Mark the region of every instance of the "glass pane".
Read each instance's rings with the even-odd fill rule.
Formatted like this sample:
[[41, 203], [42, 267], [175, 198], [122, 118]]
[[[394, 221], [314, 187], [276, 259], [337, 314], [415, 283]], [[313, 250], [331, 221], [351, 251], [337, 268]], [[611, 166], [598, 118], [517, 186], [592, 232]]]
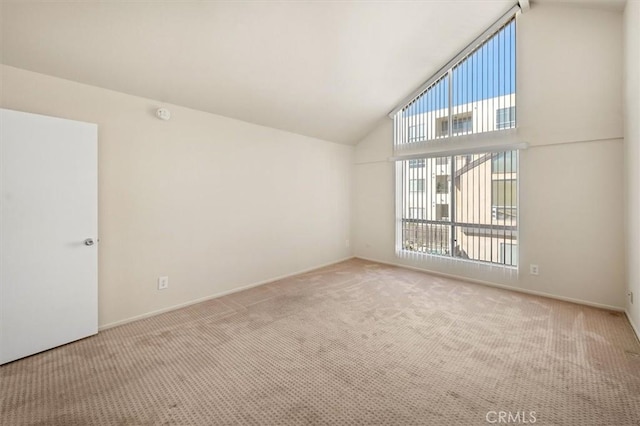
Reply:
[[492, 161], [492, 169], [493, 173], [512, 173], [517, 171], [518, 164], [517, 159], [518, 158], [515, 151], [507, 151], [509, 152], [504, 152], [493, 154]]
[[516, 181], [512, 179], [513, 180], [494, 180], [492, 187], [492, 202], [493, 206], [515, 206], [517, 199], [517, 185]]
[[[517, 150], [497, 153], [481, 153], [406, 161], [402, 169], [403, 189], [402, 246], [404, 250], [434, 255], [453, 256], [457, 258], [513, 266], [517, 264], [518, 231], [517, 226]], [[421, 163], [424, 167], [411, 167]]]
[[515, 127], [515, 91], [516, 87], [515, 52], [516, 37], [515, 20], [511, 20], [488, 39], [449, 70], [447, 70], [428, 88], [405, 106], [394, 118], [397, 131], [393, 140], [396, 145], [420, 142], [460, 135], [501, 130]]

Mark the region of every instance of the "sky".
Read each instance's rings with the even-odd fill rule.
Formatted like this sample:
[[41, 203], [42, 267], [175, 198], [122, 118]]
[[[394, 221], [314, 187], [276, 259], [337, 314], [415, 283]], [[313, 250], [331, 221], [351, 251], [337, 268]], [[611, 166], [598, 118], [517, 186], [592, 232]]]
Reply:
[[435, 83], [410, 106], [403, 111], [404, 116], [409, 116], [448, 107], [449, 100], [448, 96], [449, 84], [453, 85], [453, 106], [459, 105], [508, 94], [515, 92], [515, 20], [513, 20], [455, 67], [452, 74], [451, 84], [447, 75]]

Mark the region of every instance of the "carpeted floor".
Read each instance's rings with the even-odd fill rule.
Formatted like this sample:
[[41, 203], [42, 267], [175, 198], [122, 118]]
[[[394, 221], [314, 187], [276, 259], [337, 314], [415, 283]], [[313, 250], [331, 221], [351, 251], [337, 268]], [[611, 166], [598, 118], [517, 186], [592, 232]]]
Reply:
[[285, 425], [313, 424], [478, 425], [494, 424], [593, 425], [640, 425], [640, 346], [623, 314], [436, 277], [418, 272], [357, 260], [350, 261], [105, 331], [98, 335], [0, 367], [0, 425], [214, 425], [218, 424]]

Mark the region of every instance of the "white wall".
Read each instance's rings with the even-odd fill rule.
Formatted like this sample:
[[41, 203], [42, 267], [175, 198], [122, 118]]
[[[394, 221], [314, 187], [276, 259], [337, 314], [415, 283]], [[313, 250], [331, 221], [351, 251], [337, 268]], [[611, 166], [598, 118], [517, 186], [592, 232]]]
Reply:
[[[517, 98], [519, 138], [532, 146], [521, 154], [520, 183], [520, 274], [507, 274], [500, 268], [452, 261], [404, 260], [396, 257], [394, 251], [394, 201], [393, 164], [387, 161], [392, 147], [392, 123], [387, 119], [357, 145], [355, 154], [353, 231], [356, 256], [415, 267], [588, 303], [619, 308], [624, 307], [624, 243], [623, 206], [622, 71], [622, 14], [615, 12], [566, 6], [535, 5], [518, 20], [518, 76]], [[529, 275], [528, 266], [531, 262], [540, 266], [540, 276]]]
[[625, 37], [624, 41], [625, 51], [625, 155], [626, 162], [627, 230], [627, 271], [628, 291], [634, 292], [634, 304], [627, 299], [627, 312], [638, 333], [640, 334], [640, 1], [628, 1], [625, 10], [624, 19]]
[[[167, 104], [173, 118], [166, 123], [154, 118], [154, 111], [162, 103], [13, 68], [1, 66], [1, 107], [96, 123], [99, 127], [99, 324], [104, 326], [222, 292], [340, 260], [352, 254], [344, 243], [350, 236], [351, 177], [353, 148]], [[156, 281], [162, 274], [170, 277], [170, 289], [157, 292]]]

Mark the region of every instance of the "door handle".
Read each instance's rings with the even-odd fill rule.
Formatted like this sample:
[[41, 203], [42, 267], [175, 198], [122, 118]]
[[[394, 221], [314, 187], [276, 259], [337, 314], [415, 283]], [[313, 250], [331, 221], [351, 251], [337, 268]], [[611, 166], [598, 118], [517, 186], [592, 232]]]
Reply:
[[87, 246], [91, 246], [95, 244], [95, 242], [93, 238], [88, 238], [84, 240], [84, 244]]

